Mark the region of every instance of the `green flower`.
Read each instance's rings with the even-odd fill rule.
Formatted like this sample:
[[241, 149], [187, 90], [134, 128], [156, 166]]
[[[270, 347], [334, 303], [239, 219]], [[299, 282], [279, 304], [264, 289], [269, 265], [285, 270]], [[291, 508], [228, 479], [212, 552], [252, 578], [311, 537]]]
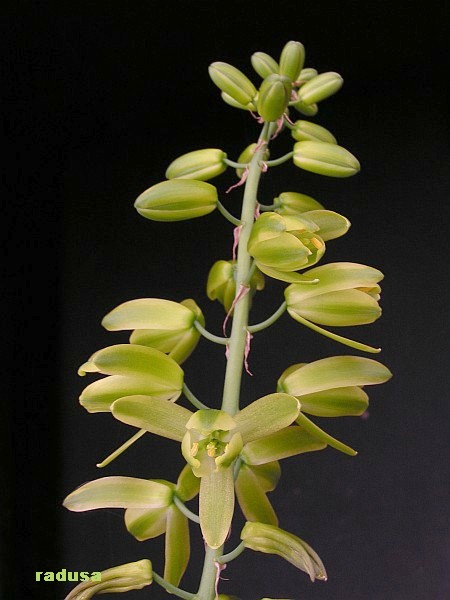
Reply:
[[140, 589], [151, 584], [153, 580], [152, 564], [147, 558], [139, 561], [116, 566], [101, 572], [99, 581], [91, 580], [81, 583], [77, 586], [66, 596], [65, 600], [88, 600], [97, 594], [116, 593]]
[[313, 324], [337, 326], [351, 326], [372, 323], [381, 316], [381, 309], [378, 304], [380, 289], [378, 282], [383, 278], [383, 274], [376, 269], [364, 265], [353, 263], [333, 263], [309, 270], [307, 275], [320, 280], [316, 285], [307, 287], [293, 283], [284, 290], [288, 313], [297, 321], [335, 340], [352, 347], [370, 352], [377, 352], [380, 350], [335, 334]]
[[[224, 306], [226, 313], [231, 309], [236, 293], [236, 261], [232, 261], [218, 260], [212, 267], [209, 273], [207, 283], [207, 295], [210, 300], [218, 300]], [[257, 291], [264, 289], [265, 281], [263, 275], [257, 268], [250, 279], [250, 290], [252, 295]]]
[[[112, 414], [120, 421], [182, 443], [182, 453], [196, 476], [200, 477], [199, 517], [203, 535], [209, 546], [216, 548], [222, 545], [228, 533], [234, 509], [234, 490], [233, 463], [246, 446], [264, 437], [269, 436], [291, 424], [299, 414], [299, 403], [295, 398], [283, 393], [276, 393], [261, 398], [240, 411], [232, 417], [224, 411], [211, 409], [200, 410], [194, 413], [178, 405], [157, 398], [139, 395], [119, 399], [112, 405]], [[216, 510], [220, 501], [220, 511]]]
[[247, 522], [241, 532], [241, 536], [246, 548], [265, 553], [274, 554], [278, 555], [309, 575], [312, 582], [317, 579], [323, 581], [327, 581], [327, 576], [325, 568], [320, 558], [317, 554], [306, 542], [294, 535], [275, 526], [267, 524], [254, 522]]
[[356, 451], [326, 433], [305, 416], [305, 413], [315, 416], [324, 417], [357, 416], [365, 412], [368, 406], [368, 396], [363, 390], [363, 386], [380, 384], [389, 380], [392, 375], [384, 365], [372, 359], [354, 356], [334, 356], [309, 363], [302, 363], [294, 365], [285, 370], [278, 381], [277, 389], [281, 392], [286, 392], [298, 398], [301, 403], [301, 412], [296, 420], [299, 426], [313, 438], [349, 455], [356, 455]]
[[305, 281], [303, 277], [293, 272], [313, 265], [320, 260], [325, 251], [325, 244], [323, 238], [316, 233], [319, 229], [318, 225], [303, 215], [288, 215], [282, 216], [274, 212], [265, 212], [256, 220], [248, 242], [248, 251], [255, 260], [260, 271], [269, 276], [289, 283]]
[[187, 518], [174, 503], [175, 496], [183, 502], [190, 500], [198, 494], [199, 485], [190, 468], [185, 467], [179, 477], [176, 485], [163, 480], [147, 480], [128, 477], [106, 477], [86, 483], [67, 496], [63, 505], [71, 511], [79, 512], [104, 508], [125, 508], [125, 524], [128, 530], [137, 540], [142, 541], [165, 534], [165, 562], [164, 579], [177, 586], [189, 562], [190, 550], [189, 528]]
[[80, 403], [89, 412], [109, 412], [112, 403], [119, 398], [136, 394], [144, 394], [166, 400], [176, 401], [181, 394], [184, 377], [183, 370], [174, 360], [158, 350], [140, 345], [120, 344], [102, 349], [92, 355], [89, 360], [80, 367], [79, 374], [83, 376], [87, 373], [101, 373], [109, 376], [92, 383], [85, 388], [80, 397]]
[[134, 330], [130, 338], [130, 343], [150, 347], [165, 353], [179, 364], [183, 363], [191, 354], [199, 341], [200, 335], [195, 326], [195, 320], [204, 326], [204, 318], [201, 310], [194, 300], [188, 299], [178, 303], [167, 300], [152, 298], [144, 298], [125, 302], [114, 309], [103, 318], [102, 324], [108, 331], [129, 330]]

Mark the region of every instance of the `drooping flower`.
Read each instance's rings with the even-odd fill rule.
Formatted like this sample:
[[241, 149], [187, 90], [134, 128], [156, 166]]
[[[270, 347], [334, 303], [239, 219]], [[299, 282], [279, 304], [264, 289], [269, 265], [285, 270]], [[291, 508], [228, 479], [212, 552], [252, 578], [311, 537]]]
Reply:
[[380, 291], [379, 281], [383, 278], [383, 274], [378, 270], [368, 266], [354, 263], [333, 263], [312, 269], [305, 275], [317, 279], [318, 283], [313, 286], [308, 286], [293, 284], [284, 289], [288, 312], [293, 319], [335, 340], [352, 347], [370, 352], [378, 352], [379, 350], [330, 332], [312, 324], [338, 326], [352, 326], [372, 323], [381, 316], [381, 309], [378, 303]]
[[66, 596], [65, 600], [88, 600], [98, 594], [117, 593], [140, 589], [151, 584], [153, 580], [152, 562], [147, 559], [142, 560], [117, 566], [101, 572], [99, 581], [90, 579], [81, 583], [77, 586]]
[[107, 314], [102, 320], [102, 324], [108, 331], [133, 330], [130, 339], [130, 343], [150, 347], [165, 353], [179, 364], [183, 363], [194, 350], [200, 338], [200, 334], [195, 327], [196, 320], [204, 327], [205, 323], [202, 312], [194, 300], [190, 299], [184, 300], [180, 303], [158, 298], [141, 298], [122, 303]]
[[176, 496], [183, 502], [190, 500], [198, 494], [199, 486], [198, 480], [193, 474], [190, 468], [185, 467], [181, 473], [176, 484], [163, 480], [147, 480], [129, 477], [105, 477], [86, 483], [67, 496], [63, 505], [71, 511], [79, 512], [104, 508], [125, 508], [125, 524], [129, 532], [137, 539], [141, 541], [165, 534], [165, 561], [164, 578], [174, 585], [178, 584], [188, 564], [190, 553], [189, 529], [187, 518], [178, 508], [174, 502]]

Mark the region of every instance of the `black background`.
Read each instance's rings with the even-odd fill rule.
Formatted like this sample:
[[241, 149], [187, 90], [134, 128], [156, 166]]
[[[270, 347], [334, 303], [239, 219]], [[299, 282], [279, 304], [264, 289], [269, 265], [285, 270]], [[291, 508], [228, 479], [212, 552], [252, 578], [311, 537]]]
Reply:
[[[247, 552], [227, 569], [222, 590], [252, 600], [265, 596], [322, 600], [445, 600], [450, 594], [448, 562], [449, 530], [445, 515], [450, 498], [446, 468], [448, 338], [448, 139], [445, 13], [432, 3], [339, 2], [323, 3], [272, 2], [136, 2], [116, 13], [96, 7], [65, 12], [37, 2], [28, 10], [2, 16], [6, 152], [3, 211], [7, 215], [3, 253], [6, 266], [4, 324], [7, 385], [4, 403], [7, 478], [2, 488], [2, 598], [61, 599], [71, 587], [63, 583], [34, 583], [34, 571], [97, 570], [144, 557], [152, 558], [156, 571], [162, 572], [162, 539], [139, 544], [125, 532], [120, 511], [69, 514], [60, 506], [64, 496], [82, 482], [107, 474], [175, 479], [181, 464], [177, 444], [146, 437], [100, 475], [94, 465], [131, 433], [107, 415], [88, 415], [76, 402], [84, 383], [75, 370], [95, 349], [125, 341], [126, 335], [103, 332], [99, 320], [118, 303], [135, 297], [196, 298], [206, 314], [209, 329], [219, 333], [223, 312], [207, 300], [204, 287], [210, 265], [219, 258], [229, 258], [232, 228], [218, 215], [172, 225], [145, 221], [133, 210], [132, 203], [141, 191], [164, 178], [165, 167], [177, 156], [194, 148], [221, 147], [234, 159], [257, 135], [257, 125], [250, 116], [223, 104], [206, 71], [215, 59], [230, 62], [254, 78], [249, 58], [258, 49], [276, 56], [290, 38], [304, 42], [308, 66], [341, 72], [346, 84], [338, 95], [323, 103], [315, 121], [331, 129], [341, 143], [362, 161], [361, 174], [346, 180], [320, 178], [285, 165], [264, 176], [259, 199], [268, 204], [280, 191], [299, 190], [348, 217], [353, 224], [348, 236], [329, 244], [325, 261], [346, 260], [374, 265], [383, 271], [383, 318], [373, 325], [343, 333], [384, 348], [380, 358], [395, 373], [392, 381], [371, 391], [370, 419], [327, 420], [324, 427], [360, 451], [355, 459], [330, 450], [283, 461], [283, 481], [271, 497], [285, 527], [309, 542], [319, 552], [328, 570], [329, 582], [311, 584], [306, 576], [278, 558]], [[250, 361], [254, 377], [245, 376], [243, 395], [246, 403], [274, 390], [276, 379], [288, 364], [352, 352], [284, 318], [254, 340]], [[186, 381], [202, 399], [218, 406], [224, 365], [223, 349], [203, 341], [186, 365]], [[255, 303], [254, 321], [263, 319], [282, 302], [282, 285], [272, 282]], [[195, 553], [182, 586], [195, 591], [200, 571], [201, 539], [194, 533]], [[165, 597], [158, 586], [128, 594], [127, 598]], [[222, 197], [233, 212], [238, 210], [240, 191]], [[234, 181], [232, 170], [216, 182], [222, 192]], [[288, 139], [274, 143], [272, 157], [290, 149]]]

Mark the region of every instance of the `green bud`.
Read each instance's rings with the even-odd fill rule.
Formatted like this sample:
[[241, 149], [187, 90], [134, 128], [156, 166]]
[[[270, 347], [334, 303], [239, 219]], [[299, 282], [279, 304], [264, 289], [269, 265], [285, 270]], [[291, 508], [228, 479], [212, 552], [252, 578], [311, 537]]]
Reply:
[[250, 80], [239, 70], [233, 66], [223, 62], [213, 62], [209, 68], [209, 74], [212, 80], [219, 89], [227, 94], [237, 102], [244, 106], [252, 102], [257, 92], [256, 88]]
[[304, 83], [317, 76], [318, 74], [317, 70], [313, 68], [304, 68], [306, 69], [302, 69], [298, 77], [298, 82], [303, 83]]
[[275, 74], [279, 73], [279, 66], [277, 62], [269, 55], [263, 52], [255, 52], [251, 57], [251, 63], [255, 71], [264, 79], [271, 74]]
[[[256, 143], [252, 143], [244, 149], [242, 153], [239, 156], [237, 162], [240, 163], [249, 163], [253, 156], [257, 145]], [[265, 149], [263, 156], [263, 161], [268, 160], [270, 155], [269, 149]], [[241, 168], [240, 169], [236, 169], [236, 173], [239, 178], [241, 178], [245, 170]]]
[[190, 179], [206, 181], [219, 175], [225, 171], [227, 166], [224, 160], [227, 156], [226, 153], [219, 149], [203, 149], [184, 154], [173, 161], [166, 170], [166, 179]]
[[250, 102], [245, 105], [242, 104], [238, 102], [228, 94], [226, 92], [222, 92], [221, 95], [223, 101], [229, 105], [235, 108], [242, 109], [240, 110], [255, 111], [256, 109], [256, 102], [257, 96], [255, 96], [254, 102]]
[[343, 86], [343, 78], [338, 73], [332, 72], [328, 72], [317, 75], [305, 83], [298, 91], [298, 99], [306, 105], [310, 105], [321, 101], [336, 93]]
[[274, 74], [268, 76], [263, 82], [259, 90], [257, 105], [258, 112], [263, 119], [268, 122], [277, 121], [285, 113], [291, 94], [291, 83], [289, 78], [281, 75]]
[[292, 104], [297, 111], [306, 116], [315, 116], [318, 112], [318, 108], [317, 104], [311, 104], [309, 105], [305, 103], [301, 100], [298, 100]]
[[248, 242], [248, 250], [250, 254], [256, 261], [258, 268], [264, 273], [275, 278], [274, 269], [278, 274], [278, 278], [285, 281], [291, 281], [287, 279], [280, 277], [280, 274], [297, 270], [315, 264], [322, 256], [325, 250], [325, 245], [322, 239], [315, 232], [319, 227], [311, 221], [300, 216], [282, 216], [273, 212], [264, 212], [256, 221]]
[[318, 141], [337, 144], [337, 141], [333, 134], [325, 128], [309, 121], [299, 120], [294, 123], [295, 128], [291, 130], [291, 134], [294, 139], [298, 141]]
[[280, 66], [279, 73], [288, 77], [293, 82], [297, 81], [302, 70], [305, 58], [305, 48], [300, 42], [290, 41], [284, 47], [280, 56]]
[[241, 532], [241, 538], [244, 542], [246, 548], [265, 553], [275, 554], [280, 556], [301, 570], [307, 573], [312, 581], [316, 579], [326, 581], [327, 577], [324, 565], [319, 557], [311, 547], [305, 542], [296, 536], [275, 526], [263, 523], [247, 522]]
[[115, 593], [141, 589], [146, 586], [151, 584], [153, 580], [152, 564], [147, 558], [139, 561], [125, 564], [108, 569], [98, 574], [98, 579], [93, 577], [87, 581], [81, 583], [77, 586], [66, 596], [65, 600], [88, 600], [98, 594]]
[[142, 193], [135, 202], [135, 207], [140, 215], [151, 220], [168, 222], [185, 220], [203, 216], [210, 213], [216, 208], [218, 199], [216, 187], [205, 182], [193, 180], [168, 180], [154, 185]]
[[307, 171], [327, 176], [336, 177], [348, 177], [357, 173], [360, 169], [360, 164], [356, 157], [344, 148], [338, 145], [324, 142], [308, 141], [299, 141], [294, 146], [294, 153], [293, 160], [295, 165]]
[[311, 197], [301, 193], [293, 192], [284, 192], [274, 199], [274, 203], [280, 206], [274, 210], [281, 215], [295, 215], [314, 210], [322, 210], [324, 206]]
[[[231, 308], [236, 292], [236, 283], [235, 279], [236, 271], [236, 261], [227, 261], [221, 260], [214, 263], [208, 275], [207, 288], [207, 295], [210, 300], [218, 300], [224, 307], [227, 313]], [[264, 277], [260, 271], [256, 269], [250, 280], [251, 294], [264, 289], [265, 282]]]

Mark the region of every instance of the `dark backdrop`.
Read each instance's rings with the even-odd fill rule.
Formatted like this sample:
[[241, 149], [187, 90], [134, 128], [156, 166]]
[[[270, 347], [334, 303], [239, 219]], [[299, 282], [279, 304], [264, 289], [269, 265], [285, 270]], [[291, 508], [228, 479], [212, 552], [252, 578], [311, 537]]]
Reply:
[[[348, 180], [324, 179], [288, 166], [273, 169], [263, 182], [260, 199], [268, 203], [282, 190], [304, 191], [352, 220], [349, 235], [328, 245], [326, 260], [348, 260], [370, 264], [383, 270], [383, 318], [373, 326], [344, 332], [384, 348], [380, 359], [395, 373], [392, 382], [371, 391], [370, 418], [327, 423], [328, 430], [360, 450], [354, 459], [331, 450], [284, 461], [282, 482], [272, 497], [284, 527], [306, 539], [320, 554], [328, 568], [329, 582], [310, 584], [307, 576], [275, 557], [247, 553], [227, 569], [223, 590], [253, 600], [266, 596], [343, 600], [444, 600], [449, 597], [449, 531], [445, 514], [450, 498], [446, 469], [448, 358], [448, 148], [444, 12], [430, 2], [413, 9], [410, 3], [369, 2], [301, 3], [280, 0], [276, 2], [133, 2], [121, 14], [99, 9], [59, 12], [37, 1], [28, 11], [3, 16], [6, 154], [13, 164], [6, 169], [3, 211], [7, 216], [4, 251], [6, 271], [4, 322], [10, 386], [4, 397], [7, 480], [3, 486], [1, 598], [61, 599], [68, 591], [68, 583], [34, 583], [34, 571], [96, 570], [148, 556], [162, 572], [161, 540], [138, 543], [124, 531], [121, 511], [99, 511], [77, 515], [65, 512], [60, 502], [75, 486], [100, 475], [94, 466], [130, 433], [107, 415], [88, 415], [76, 402], [84, 383], [75, 370], [94, 350], [126, 339], [101, 330], [100, 318], [120, 302], [137, 297], [196, 298], [206, 314], [209, 328], [219, 333], [222, 311], [208, 301], [203, 287], [212, 261], [229, 257], [231, 228], [218, 215], [173, 225], [143, 221], [131, 206], [137, 194], [164, 178], [165, 167], [175, 157], [194, 148], [221, 147], [233, 158], [258, 134], [252, 117], [224, 105], [206, 72], [209, 62], [228, 61], [252, 75], [249, 56], [260, 49], [277, 56], [287, 39], [301, 40], [306, 46], [308, 66], [341, 72], [346, 82], [340, 94], [322, 104], [316, 121], [332, 130], [341, 144], [356, 154], [364, 167], [358, 176]], [[243, 392], [247, 402], [273, 390], [277, 376], [290, 364], [351, 351], [294, 324], [286, 317], [254, 341], [251, 357], [254, 378], [245, 377]], [[174, 479], [181, 464], [177, 445], [146, 437], [104, 473]], [[218, 405], [224, 364], [223, 350], [204, 341], [186, 365], [188, 383], [200, 397]], [[282, 300], [282, 286], [272, 282], [255, 305], [255, 321], [266, 317]], [[183, 586], [194, 590], [200, 573], [201, 539], [194, 535], [195, 554]], [[129, 598], [165, 596], [155, 584], [152, 589], [128, 594]], [[239, 204], [238, 190], [225, 199], [231, 208]], [[222, 192], [233, 179], [229, 173], [217, 182]], [[288, 150], [284, 140], [272, 154]]]

